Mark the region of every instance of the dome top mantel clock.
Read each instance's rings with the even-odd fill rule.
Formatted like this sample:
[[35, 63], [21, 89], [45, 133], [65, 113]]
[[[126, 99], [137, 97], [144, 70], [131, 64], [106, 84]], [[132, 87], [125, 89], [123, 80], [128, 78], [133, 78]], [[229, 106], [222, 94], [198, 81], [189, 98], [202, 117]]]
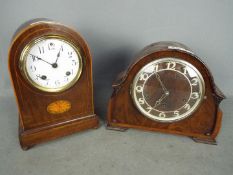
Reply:
[[92, 62], [90, 52], [87, 44], [80, 34], [68, 27], [52, 21], [45, 20], [32, 21], [20, 28], [14, 37], [9, 52], [9, 68], [16, 97], [19, 110], [19, 135], [20, 143], [23, 149], [27, 149], [36, 144], [70, 134], [79, 131], [90, 128], [94, 128], [98, 127], [98, 119], [94, 112], [93, 102], [92, 67]]
[[217, 87], [209, 70], [203, 62], [188, 48], [184, 45], [176, 42], [159, 42], [150, 45], [143, 49], [139, 54], [134, 64], [129, 67], [127, 71], [121, 73], [116, 81], [113, 85], [114, 91], [109, 102], [107, 123], [107, 127], [111, 129], [119, 129], [123, 130], [127, 128], [134, 128], [184, 135], [191, 137], [196, 141], [205, 143], [216, 144], [216, 137], [220, 128], [222, 113], [219, 108], [219, 104], [225, 97]]

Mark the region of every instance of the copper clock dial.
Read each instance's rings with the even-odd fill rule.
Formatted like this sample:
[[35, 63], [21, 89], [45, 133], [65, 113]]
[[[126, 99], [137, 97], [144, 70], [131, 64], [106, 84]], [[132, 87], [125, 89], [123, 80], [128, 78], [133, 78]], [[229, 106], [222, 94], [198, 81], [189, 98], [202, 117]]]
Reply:
[[202, 75], [200, 73], [194, 66], [187, 62], [181, 59], [175, 58], [163, 58], [153, 61], [141, 68], [135, 77], [132, 85], [131, 92], [134, 103], [139, 111], [145, 116], [151, 119], [156, 120], [162, 122], [171, 122], [181, 120], [189, 116], [197, 109], [201, 102], [203, 98], [204, 94], [205, 86]]

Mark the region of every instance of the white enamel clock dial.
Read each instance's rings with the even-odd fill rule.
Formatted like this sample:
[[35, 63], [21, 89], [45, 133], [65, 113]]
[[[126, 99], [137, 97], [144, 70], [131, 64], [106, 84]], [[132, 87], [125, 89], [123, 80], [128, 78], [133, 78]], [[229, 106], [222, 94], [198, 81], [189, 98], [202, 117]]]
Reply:
[[196, 110], [197, 110], [203, 98], [205, 90], [205, 86], [203, 78], [199, 71], [191, 64], [183, 60], [176, 58], [162, 58], [151, 62], [141, 68], [135, 77], [132, 86], [131, 93], [135, 104], [139, 111], [145, 116], [151, 119], [156, 120], [162, 122], [171, 122], [181, 120], [189, 116]]
[[35, 87], [45, 91], [51, 92], [55, 92], [64, 90], [72, 86], [78, 79], [81, 73], [82, 67], [82, 62], [81, 56], [78, 50], [72, 43], [68, 41], [63, 38], [55, 36], [44, 37], [37, 39], [26, 46], [24, 50], [21, 55], [20, 67], [28, 80]]

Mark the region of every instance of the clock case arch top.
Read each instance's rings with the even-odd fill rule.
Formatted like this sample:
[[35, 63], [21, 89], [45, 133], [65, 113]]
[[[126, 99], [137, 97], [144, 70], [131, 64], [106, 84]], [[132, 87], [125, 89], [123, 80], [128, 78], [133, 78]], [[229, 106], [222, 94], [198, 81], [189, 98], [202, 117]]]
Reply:
[[[97, 128], [99, 123], [98, 118], [94, 113], [93, 94], [92, 69], [92, 63], [91, 54], [88, 45], [79, 33], [64, 25], [51, 21], [46, 20], [42, 21], [33, 21], [21, 26], [13, 38], [9, 51], [9, 70], [17, 102], [19, 113], [19, 135], [20, 143], [23, 149], [26, 149], [36, 144], [74, 133], [75, 132], [90, 128]], [[19, 67], [20, 57], [21, 53], [26, 45], [31, 42], [31, 41], [44, 36], [60, 36], [70, 41], [75, 45], [79, 47], [80, 54], [82, 55], [82, 61], [83, 65], [81, 74], [77, 82], [69, 88], [61, 92], [45, 92], [35, 87], [25, 79]], [[47, 109], [48, 105], [59, 100], [65, 100], [71, 104], [70, 110], [64, 113], [54, 115], [54, 114], [48, 112]]]
[[[152, 131], [156, 131], [174, 134], [185, 135], [191, 137], [196, 141], [205, 143], [216, 144], [216, 140], [215, 139], [220, 129], [222, 117], [222, 113], [218, 106], [225, 97], [215, 84], [213, 77], [207, 66], [186, 46], [177, 42], [163, 42], [154, 43], [144, 48], [136, 57], [135, 61], [131, 64], [127, 70], [119, 74], [112, 86], [113, 88], [113, 92], [108, 104], [107, 123], [107, 129], [124, 130], [128, 128], [133, 128]], [[199, 107], [191, 116], [179, 121], [168, 123], [163, 123], [149, 119], [142, 114], [136, 107], [131, 96], [130, 92], [133, 80], [139, 70], [144, 66], [152, 61], [163, 58], [168, 58], [166, 57], [177, 58], [189, 62], [201, 73], [205, 82], [205, 91], [204, 98]]]

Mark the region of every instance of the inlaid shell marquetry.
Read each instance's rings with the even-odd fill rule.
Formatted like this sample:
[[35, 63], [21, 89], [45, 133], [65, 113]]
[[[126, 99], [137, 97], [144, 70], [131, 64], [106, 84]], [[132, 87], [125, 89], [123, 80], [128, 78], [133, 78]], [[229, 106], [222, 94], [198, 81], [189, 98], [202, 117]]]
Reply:
[[60, 100], [53, 102], [48, 105], [47, 107], [47, 111], [51, 114], [59, 114], [69, 111], [71, 108], [71, 103], [69, 101], [63, 100]]

